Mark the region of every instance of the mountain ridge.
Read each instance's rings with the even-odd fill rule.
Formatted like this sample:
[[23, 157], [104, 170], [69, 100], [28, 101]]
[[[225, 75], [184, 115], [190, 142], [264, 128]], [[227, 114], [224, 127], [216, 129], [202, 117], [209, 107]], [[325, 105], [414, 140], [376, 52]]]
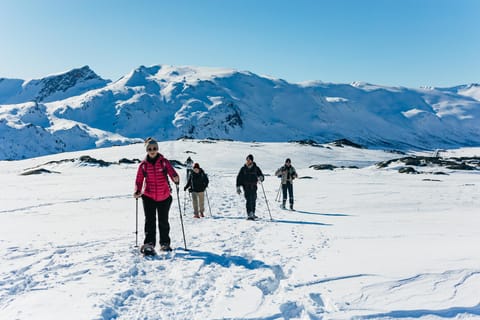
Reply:
[[[103, 79], [87, 66], [56, 75], [28, 82], [17, 79], [0, 79], [0, 129], [1, 137], [0, 159], [20, 159], [52, 153], [136, 142], [148, 136], [154, 136], [164, 141], [187, 137], [202, 139], [208, 138], [247, 141], [272, 141], [312, 140], [322, 143], [345, 138], [367, 147], [405, 149], [429, 149], [480, 145], [480, 86], [476, 84], [461, 85], [450, 88], [422, 88], [390, 87], [361, 82], [338, 84], [315, 81], [296, 83], [232, 69], [183, 66], [155, 65], [138, 67], [114, 82]], [[15, 135], [30, 138], [38, 144], [34, 151], [15, 152]], [[32, 83], [35, 89], [17, 92], [11, 88], [17, 88], [20, 82], [27, 90]]]

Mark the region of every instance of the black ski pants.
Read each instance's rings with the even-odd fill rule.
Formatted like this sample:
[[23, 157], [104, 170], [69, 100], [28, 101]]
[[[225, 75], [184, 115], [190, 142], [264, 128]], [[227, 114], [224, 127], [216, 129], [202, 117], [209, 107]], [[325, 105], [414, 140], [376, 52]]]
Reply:
[[158, 214], [158, 226], [160, 239], [159, 244], [162, 245], [170, 245], [170, 239], [169, 234], [170, 228], [168, 219], [169, 217], [169, 211], [172, 201], [172, 197], [170, 196], [166, 199], [162, 201], [156, 201], [144, 195], [142, 197], [144, 210], [145, 214], [145, 237], [144, 244], [149, 243], [155, 246], [156, 240], [156, 219]]
[[257, 190], [252, 188], [246, 188], [248, 189], [244, 189], [244, 194], [246, 201], [246, 206], [247, 214], [251, 213], [255, 213], [256, 202], [257, 194]]
[[285, 204], [287, 199], [287, 193], [288, 191], [289, 203], [292, 204], [294, 203], [293, 190], [293, 185], [292, 183], [287, 181], [285, 184], [282, 184], [283, 199], [283, 203]]

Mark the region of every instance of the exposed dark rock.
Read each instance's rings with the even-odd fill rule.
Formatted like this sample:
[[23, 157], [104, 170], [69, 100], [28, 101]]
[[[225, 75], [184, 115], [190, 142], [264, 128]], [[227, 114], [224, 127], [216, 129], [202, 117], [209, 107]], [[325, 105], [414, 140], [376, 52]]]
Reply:
[[446, 167], [447, 169], [456, 170], [473, 170], [477, 169], [464, 163], [458, 163], [460, 164], [456, 164], [450, 165]]
[[427, 181], [438, 182], [442, 182], [442, 180], [432, 179], [422, 179], [422, 181]]
[[298, 179], [313, 179], [313, 177], [309, 176], [303, 176], [301, 177], [296, 178]]
[[405, 155], [406, 153], [402, 151], [398, 150], [385, 150], [385, 152], [396, 154]]
[[306, 139], [302, 140], [292, 140], [288, 142], [293, 143], [297, 143], [301, 145], [308, 145], [318, 147], [324, 147], [319, 144], [319, 143], [314, 140], [310, 139]]
[[183, 169], [185, 167], [184, 163], [177, 160], [169, 160], [170, 164], [177, 169]]
[[98, 166], [104, 167], [112, 165], [113, 164], [115, 163], [110, 162], [106, 162], [106, 161], [93, 158], [87, 155], [83, 156], [82, 156], [79, 158], [80, 162], [87, 164], [100, 165]]
[[363, 149], [364, 147], [351, 141], [347, 139], [339, 139], [329, 143], [335, 146], [340, 147], [348, 146], [356, 148]]
[[55, 173], [60, 173], [58, 172], [52, 171], [42, 168], [38, 169], [35, 169], [23, 172], [23, 173], [20, 174], [24, 176], [31, 175], [43, 174], [48, 173], [46, 174]]
[[230, 142], [234, 140], [232, 139], [220, 138], [208, 137], [207, 140], [218, 141], [228, 141]]
[[136, 159], [131, 160], [126, 158], [123, 158], [119, 160], [119, 164], [129, 164], [140, 163], [141, 161], [142, 160]]
[[420, 172], [416, 171], [413, 167], [402, 167], [397, 171], [400, 173], [414, 174], [418, 174]]
[[309, 166], [309, 168], [313, 168], [315, 170], [333, 170], [338, 167], [335, 166], [330, 164], [320, 164], [318, 165], [313, 165]]
[[480, 169], [480, 158], [474, 157], [452, 158], [429, 157], [421, 156], [410, 156], [406, 157], [393, 159], [377, 163], [376, 166], [379, 168], [385, 168], [392, 164], [396, 162], [400, 162], [408, 166], [418, 166], [422, 167], [431, 166], [438, 166], [453, 170], [473, 170]]

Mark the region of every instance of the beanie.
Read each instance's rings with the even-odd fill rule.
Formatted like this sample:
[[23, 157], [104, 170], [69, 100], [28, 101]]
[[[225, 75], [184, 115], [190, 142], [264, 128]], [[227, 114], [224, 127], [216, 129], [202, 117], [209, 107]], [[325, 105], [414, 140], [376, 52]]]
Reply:
[[247, 157], [248, 160], [249, 158], [252, 162], [254, 159], [254, 158], [252, 154], [249, 154]]
[[158, 145], [157, 141], [153, 138], [150, 137], [146, 139], [145, 142], [146, 151], [148, 151], [148, 148], [151, 146], [156, 146], [158, 151]]

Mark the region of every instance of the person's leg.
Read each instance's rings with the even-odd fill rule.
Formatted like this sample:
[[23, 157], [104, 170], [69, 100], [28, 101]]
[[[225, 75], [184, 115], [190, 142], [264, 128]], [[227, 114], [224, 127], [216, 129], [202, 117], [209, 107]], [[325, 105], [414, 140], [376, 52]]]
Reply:
[[293, 191], [293, 185], [292, 183], [288, 183], [287, 185], [289, 197], [290, 209], [294, 210], [293, 209], [294, 200]]
[[169, 220], [169, 211], [171, 206], [172, 200], [172, 196], [163, 201], [157, 202], [158, 220], [158, 225], [160, 236], [160, 241], [159, 241], [161, 246], [170, 246], [170, 239], [169, 234], [170, 228], [168, 218]]
[[197, 217], [198, 217], [199, 211], [199, 200], [198, 202], [199, 194], [196, 192], [192, 192], [192, 203], [194, 212], [194, 216]]
[[145, 224], [144, 229], [145, 235], [144, 244], [151, 244], [155, 247], [156, 239], [156, 204], [154, 200], [149, 198], [145, 196], [142, 196], [144, 212], [145, 214]]
[[204, 209], [205, 199], [205, 192], [200, 192], [198, 193], [199, 211], [200, 217], [204, 217]]
[[257, 191], [258, 190], [253, 190], [252, 193], [252, 198], [251, 202], [252, 200], [252, 205], [251, 209], [252, 209], [253, 216], [255, 216], [256, 207]]
[[247, 215], [250, 216], [252, 215], [254, 209], [253, 204], [254, 200], [253, 199], [253, 191], [250, 189], [245, 189], [244, 192], [245, 197], [246, 201], [246, 207]]
[[282, 192], [283, 196], [282, 205], [282, 209], [286, 209], [285, 208], [287, 197], [287, 184], [282, 184]]

